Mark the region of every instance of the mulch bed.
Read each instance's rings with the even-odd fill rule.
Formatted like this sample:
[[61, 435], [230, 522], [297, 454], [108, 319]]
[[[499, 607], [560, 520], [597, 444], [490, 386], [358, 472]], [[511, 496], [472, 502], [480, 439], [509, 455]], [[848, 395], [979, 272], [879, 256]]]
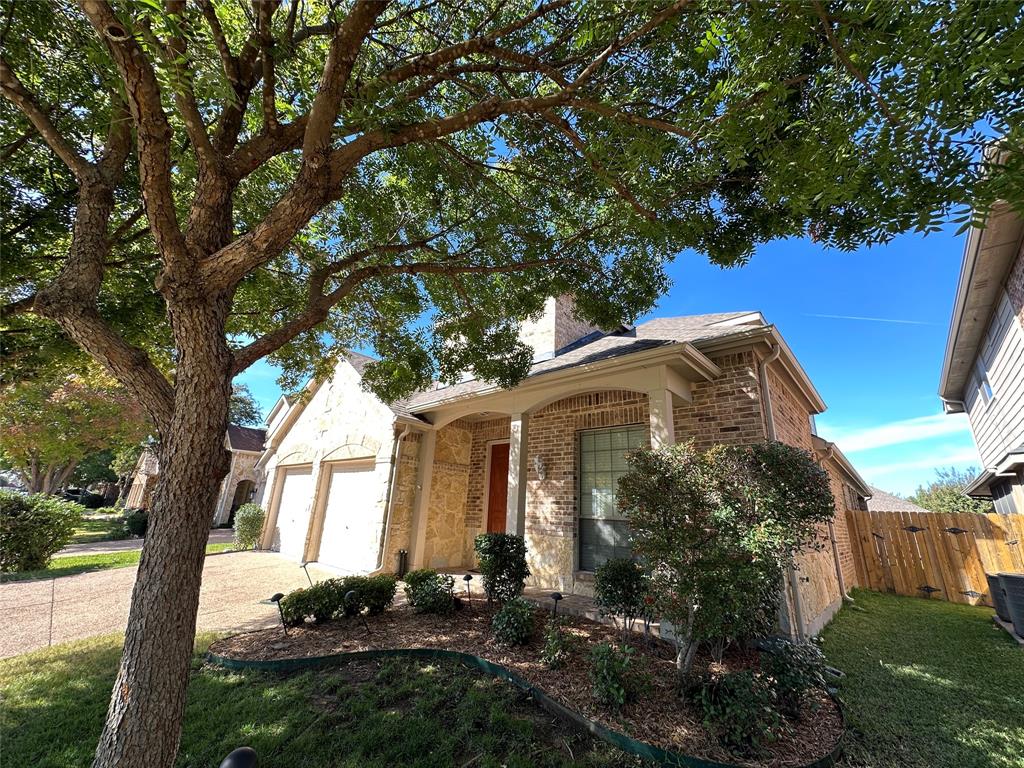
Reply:
[[[495, 609], [481, 599], [449, 616], [420, 614], [403, 604], [367, 620], [370, 633], [358, 618], [289, 629], [287, 637], [280, 627], [238, 635], [217, 641], [210, 648], [211, 653], [236, 659], [269, 660], [330, 655], [352, 651], [407, 648], [436, 648], [468, 653], [505, 666], [566, 705], [601, 724], [658, 747], [701, 758], [761, 768], [788, 768], [807, 764], [831, 752], [842, 732], [842, 721], [836, 704], [822, 691], [816, 698], [818, 709], [789, 724], [782, 738], [765, 746], [757, 757], [741, 757], [723, 748], [701, 723], [701, 713], [678, 695], [673, 646], [652, 637], [649, 645], [639, 634], [630, 640], [635, 649], [634, 667], [641, 682], [640, 693], [617, 714], [593, 701], [589, 676], [588, 647], [603, 641], [621, 643], [622, 633], [609, 626], [578, 617], [562, 616], [563, 631], [570, 640], [570, 658], [559, 668], [551, 671], [539, 661], [543, 643], [543, 628], [549, 612], [538, 609], [535, 614], [535, 630], [529, 644], [511, 649], [495, 644], [490, 626]], [[729, 670], [756, 665], [756, 654], [740, 652], [726, 655], [722, 665]], [[711, 664], [710, 658], [697, 658], [695, 669]]]

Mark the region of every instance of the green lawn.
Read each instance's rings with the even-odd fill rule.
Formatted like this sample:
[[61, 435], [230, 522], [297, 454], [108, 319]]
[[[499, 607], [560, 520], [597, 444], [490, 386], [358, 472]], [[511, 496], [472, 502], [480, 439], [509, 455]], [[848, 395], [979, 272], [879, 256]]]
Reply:
[[107, 516], [89, 517], [82, 517], [81, 523], [76, 527], [70, 544], [89, 543], [127, 538], [124, 528], [123, 518], [119, 516]]
[[844, 765], [868, 768], [1020, 768], [1024, 765], [1024, 650], [991, 621], [992, 609], [855, 590], [856, 605], [845, 607], [823, 634], [824, 649], [830, 663], [846, 672], [840, 689], [850, 728]]
[[[430, 664], [405, 660], [357, 663], [331, 670], [289, 675], [231, 672], [202, 666], [197, 657], [193, 670], [178, 766], [212, 768], [234, 747], [248, 744], [258, 751], [261, 766], [284, 768], [303, 766], [365, 768], [417, 767], [522, 768], [534, 766], [554, 768], [638, 765], [630, 757], [558, 723], [508, 684], [453, 664]], [[0, 696], [4, 700], [2, 726], [3, 765], [57, 768], [88, 765], [101, 727], [119, 654], [120, 636], [106, 636], [47, 649], [0, 662]], [[196, 643], [200, 650], [212, 640], [206, 635]]]
[[[137, 565], [141, 555], [140, 549], [121, 552], [91, 555], [76, 555], [51, 559], [48, 569], [4, 574], [0, 575], [0, 582], [6, 582], [39, 579], [50, 579], [92, 571]], [[232, 543], [207, 544], [206, 553], [208, 554], [233, 550], [234, 546]]]

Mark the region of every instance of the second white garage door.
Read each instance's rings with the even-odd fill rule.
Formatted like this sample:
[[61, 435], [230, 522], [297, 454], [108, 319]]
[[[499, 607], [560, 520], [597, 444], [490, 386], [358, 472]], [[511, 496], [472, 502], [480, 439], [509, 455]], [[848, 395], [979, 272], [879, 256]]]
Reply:
[[384, 489], [372, 463], [361, 462], [350, 465], [333, 465], [330, 470], [329, 486], [319, 552], [318, 561], [348, 572], [363, 572], [372, 570], [376, 565], [381, 523], [380, 501]]
[[282, 487], [278, 510], [277, 523], [280, 553], [294, 560], [301, 561], [303, 557], [308, 528], [312, 497], [312, 472], [310, 467], [286, 469], [282, 478]]

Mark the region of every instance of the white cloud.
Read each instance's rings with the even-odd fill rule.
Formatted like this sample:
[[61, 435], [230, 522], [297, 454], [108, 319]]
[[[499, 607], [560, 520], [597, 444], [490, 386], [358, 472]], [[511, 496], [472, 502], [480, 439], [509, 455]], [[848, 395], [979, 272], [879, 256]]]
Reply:
[[902, 462], [892, 462], [876, 465], [862, 465], [857, 468], [869, 478], [902, 474], [916, 470], [944, 468], [953, 465], [958, 466], [973, 465], [978, 466], [980, 462], [977, 453], [972, 450], [963, 450], [950, 453], [942, 453], [925, 458]]
[[929, 416], [911, 418], [863, 428], [832, 428], [819, 424], [822, 436], [836, 443], [844, 453], [855, 453], [869, 451], [882, 447], [922, 441], [950, 435], [969, 435], [969, 428], [965, 415], [955, 415], [937, 414]]
[[810, 317], [845, 320], [862, 321], [913, 325], [935, 325], [935, 323], [917, 320], [886, 318], [863, 316], [824, 314], [810, 313], [804, 315]]

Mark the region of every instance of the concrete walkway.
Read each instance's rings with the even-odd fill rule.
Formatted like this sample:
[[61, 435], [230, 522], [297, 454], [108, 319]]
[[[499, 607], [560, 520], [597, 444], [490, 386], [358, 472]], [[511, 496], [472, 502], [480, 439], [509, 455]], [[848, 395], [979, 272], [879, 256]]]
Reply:
[[[4, 628], [0, 635], [0, 658], [7, 657], [89, 636], [124, 631], [137, 567], [125, 567], [52, 579], [0, 584], [0, 602], [5, 614]], [[199, 631], [239, 632], [272, 626], [279, 620], [276, 605], [261, 602], [277, 592], [285, 592], [308, 585], [307, 576], [297, 564], [272, 552], [236, 552], [206, 556], [197, 623]], [[311, 565], [309, 571], [314, 581], [331, 576]]]
[[[100, 541], [69, 545], [55, 554], [55, 558], [78, 555], [98, 555], [129, 551], [141, 549], [144, 541], [140, 537], [131, 539]], [[208, 544], [223, 543], [230, 543], [233, 539], [233, 529], [211, 529], [208, 540]]]

